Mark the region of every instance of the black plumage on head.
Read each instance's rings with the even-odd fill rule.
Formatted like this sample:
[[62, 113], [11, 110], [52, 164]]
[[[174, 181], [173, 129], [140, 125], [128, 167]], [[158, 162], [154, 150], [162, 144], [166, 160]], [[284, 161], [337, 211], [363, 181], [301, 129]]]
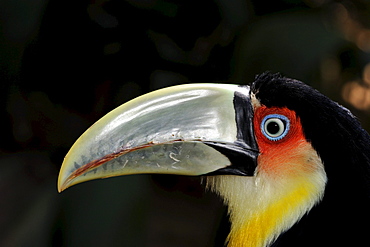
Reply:
[[[323, 201], [289, 231], [280, 237], [274, 246], [346, 246], [346, 240], [352, 247], [367, 243], [367, 235], [370, 230], [367, 225], [370, 220], [370, 136], [361, 126], [358, 120], [351, 114], [349, 110], [330, 99], [311, 87], [297, 80], [287, 78], [281, 75], [267, 72], [256, 77], [251, 87], [251, 91], [262, 104], [268, 107], [286, 107], [296, 112], [301, 121], [306, 139], [310, 142], [323, 161], [328, 180]], [[295, 237], [297, 242], [293, 241]]]

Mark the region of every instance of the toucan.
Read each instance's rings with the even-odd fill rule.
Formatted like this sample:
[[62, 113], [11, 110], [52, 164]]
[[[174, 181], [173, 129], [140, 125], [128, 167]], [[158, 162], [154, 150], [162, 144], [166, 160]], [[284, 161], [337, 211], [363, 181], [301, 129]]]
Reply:
[[64, 159], [58, 178], [58, 188], [60, 192], [73, 185], [90, 180], [130, 174], [171, 174], [195, 176], [204, 176], [206, 187], [219, 194], [227, 206], [231, 227], [227, 240], [228, 247], [303, 246], [370, 246], [370, 137], [350, 111], [301, 81], [288, 78], [277, 73], [266, 72], [257, 76], [251, 86], [243, 85], [208, 83], [179, 85], [158, 90], [144, 95], [125, 103], [104, 116], [79, 137]]

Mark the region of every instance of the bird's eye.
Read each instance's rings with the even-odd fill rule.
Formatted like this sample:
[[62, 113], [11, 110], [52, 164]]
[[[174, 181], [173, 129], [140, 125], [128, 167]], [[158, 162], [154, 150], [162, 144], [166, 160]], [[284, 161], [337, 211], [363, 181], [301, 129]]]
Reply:
[[289, 130], [289, 124], [290, 124], [289, 120], [286, 116], [278, 114], [272, 114], [265, 116], [261, 124], [261, 128], [262, 132], [269, 140], [276, 141], [280, 140], [284, 137], [285, 137]]

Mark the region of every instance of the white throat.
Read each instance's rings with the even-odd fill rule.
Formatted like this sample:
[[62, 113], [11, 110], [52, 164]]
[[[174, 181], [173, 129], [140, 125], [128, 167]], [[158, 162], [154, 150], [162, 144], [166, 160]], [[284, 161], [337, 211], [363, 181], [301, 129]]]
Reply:
[[232, 175], [207, 177], [207, 187], [221, 195], [229, 209], [231, 224], [231, 231], [227, 240], [229, 247], [262, 247], [269, 246], [282, 232], [287, 230], [291, 227], [320, 200], [323, 196], [327, 179], [322, 162], [320, 158], [309, 143], [301, 150], [302, 161], [297, 164], [287, 164], [293, 169], [289, 173], [284, 175], [271, 174], [258, 168], [254, 177], [233, 176]]

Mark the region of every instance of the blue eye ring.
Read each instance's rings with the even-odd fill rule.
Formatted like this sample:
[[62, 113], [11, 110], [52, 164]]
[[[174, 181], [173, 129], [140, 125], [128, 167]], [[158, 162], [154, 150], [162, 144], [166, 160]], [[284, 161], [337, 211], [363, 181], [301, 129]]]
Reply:
[[286, 116], [278, 114], [269, 114], [264, 117], [261, 123], [260, 127], [262, 132], [265, 137], [272, 141], [276, 141], [280, 140], [286, 136], [289, 131], [290, 127], [290, 122], [288, 118]]

